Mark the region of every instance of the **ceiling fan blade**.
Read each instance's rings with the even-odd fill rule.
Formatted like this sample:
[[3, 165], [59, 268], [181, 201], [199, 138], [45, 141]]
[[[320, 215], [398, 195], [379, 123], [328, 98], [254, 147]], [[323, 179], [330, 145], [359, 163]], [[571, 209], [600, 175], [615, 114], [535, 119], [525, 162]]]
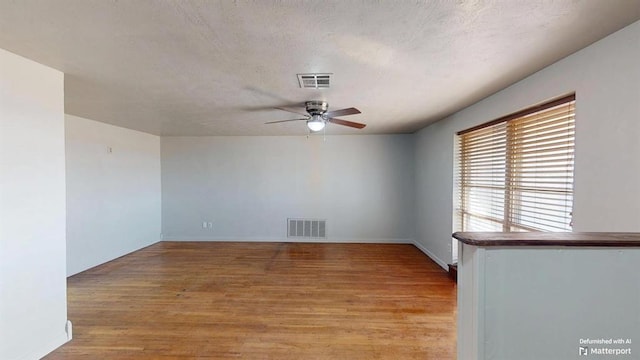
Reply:
[[295, 119], [285, 120], [275, 121], [267, 122], [264, 124], [269, 124], [278, 123], [294, 121], [309, 120], [309, 118], [299, 118], [301, 119]]
[[298, 109], [287, 107], [275, 107], [273, 108], [289, 112], [294, 113], [305, 116], [309, 114], [304, 110], [302, 109]]
[[364, 128], [367, 124], [358, 123], [334, 118], [330, 118], [326, 121], [336, 124], [350, 127], [360, 129]]
[[341, 116], [358, 114], [362, 113], [357, 109], [352, 107], [350, 108], [342, 109], [340, 110], [330, 111], [324, 114], [328, 117], [331, 118], [337, 116]]

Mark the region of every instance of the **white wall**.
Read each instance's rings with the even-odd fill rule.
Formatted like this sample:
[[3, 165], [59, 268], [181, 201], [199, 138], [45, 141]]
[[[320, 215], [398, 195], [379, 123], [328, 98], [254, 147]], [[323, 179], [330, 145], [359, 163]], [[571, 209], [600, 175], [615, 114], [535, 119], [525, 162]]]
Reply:
[[[321, 134], [307, 138], [301, 137], [162, 137], [162, 145], [163, 231], [164, 239], [191, 240], [286, 240], [286, 219], [294, 217], [327, 219], [328, 241], [395, 241], [410, 242], [413, 238], [413, 197], [414, 181], [413, 137], [409, 135], [365, 136], [328, 136], [324, 142]], [[213, 229], [202, 229], [202, 221], [213, 222]]]
[[160, 149], [160, 137], [66, 114], [65, 121], [66, 131], [67, 211], [67, 274], [72, 275], [154, 243], [160, 240], [161, 222]]
[[67, 315], [66, 303], [65, 248], [65, 181], [63, 73], [0, 49], [0, 359], [38, 359], [67, 341], [65, 330]]
[[640, 22], [636, 22], [614, 34], [459, 112], [420, 131], [416, 139], [416, 186], [417, 242], [443, 262], [451, 261], [450, 245], [452, 228], [454, 140], [456, 132], [556, 97], [576, 91], [576, 147], [574, 217], [574, 231], [640, 231], [640, 130], [640, 31]]

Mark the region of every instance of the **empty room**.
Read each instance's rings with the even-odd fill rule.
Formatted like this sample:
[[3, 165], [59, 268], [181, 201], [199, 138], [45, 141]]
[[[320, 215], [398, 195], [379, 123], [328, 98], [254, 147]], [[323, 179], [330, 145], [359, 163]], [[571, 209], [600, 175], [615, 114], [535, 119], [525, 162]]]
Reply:
[[0, 0], [0, 359], [384, 359], [495, 360], [599, 358], [636, 359], [640, 348], [640, 124], [640, 0], [516, 1], [310, 1]]

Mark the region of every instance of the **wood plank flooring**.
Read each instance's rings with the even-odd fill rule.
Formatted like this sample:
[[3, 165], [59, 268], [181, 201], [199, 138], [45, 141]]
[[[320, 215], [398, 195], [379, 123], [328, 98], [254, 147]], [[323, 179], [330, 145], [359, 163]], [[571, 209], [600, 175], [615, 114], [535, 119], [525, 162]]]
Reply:
[[456, 286], [447, 273], [412, 245], [284, 243], [162, 242], [68, 278], [68, 318], [73, 321], [74, 339], [49, 355], [45, 359], [392, 359], [455, 359]]

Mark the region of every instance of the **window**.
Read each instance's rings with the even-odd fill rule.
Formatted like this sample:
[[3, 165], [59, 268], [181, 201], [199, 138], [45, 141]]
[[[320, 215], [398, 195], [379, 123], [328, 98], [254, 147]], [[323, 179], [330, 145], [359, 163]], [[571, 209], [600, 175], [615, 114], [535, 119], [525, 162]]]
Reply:
[[490, 231], [505, 232], [528, 231], [571, 231], [571, 221], [573, 198], [574, 145], [575, 131], [575, 94], [533, 108], [522, 111], [458, 133], [459, 149], [458, 155], [457, 194], [458, 203], [456, 224], [458, 229], [464, 231]]

